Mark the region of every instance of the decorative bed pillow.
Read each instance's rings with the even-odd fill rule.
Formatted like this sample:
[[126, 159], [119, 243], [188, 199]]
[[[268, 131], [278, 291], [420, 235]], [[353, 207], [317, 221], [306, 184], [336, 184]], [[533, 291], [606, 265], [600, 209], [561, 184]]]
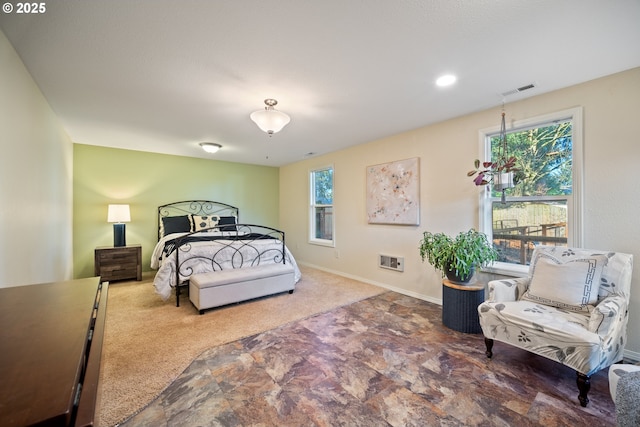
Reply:
[[183, 216], [163, 217], [161, 223], [161, 236], [165, 236], [174, 233], [187, 233], [191, 232], [192, 228], [192, 222], [191, 215], [185, 215]]
[[215, 215], [204, 216], [192, 215], [193, 223], [193, 232], [198, 231], [209, 228], [214, 227], [218, 224], [219, 217]]
[[[220, 216], [218, 220], [218, 225], [223, 226], [221, 225], [233, 224], [235, 225], [237, 222], [237, 218], [234, 216]], [[238, 229], [234, 226], [228, 226], [226, 227], [220, 227], [221, 232], [222, 231], [235, 231]]]
[[580, 258], [569, 259], [565, 261], [543, 253], [533, 261], [531, 282], [528, 289], [523, 296], [522, 299], [567, 310], [583, 312], [589, 312], [591, 306], [597, 302], [600, 281], [603, 269], [607, 261], [607, 257], [603, 255], [596, 255]]

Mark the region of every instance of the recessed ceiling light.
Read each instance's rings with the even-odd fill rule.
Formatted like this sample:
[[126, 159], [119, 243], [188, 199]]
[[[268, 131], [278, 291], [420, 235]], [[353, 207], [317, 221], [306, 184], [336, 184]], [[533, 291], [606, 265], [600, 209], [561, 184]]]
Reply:
[[454, 75], [449, 74], [439, 77], [436, 81], [436, 85], [440, 87], [444, 87], [449, 86], [455, 83], [457, 79], [458, 78]]

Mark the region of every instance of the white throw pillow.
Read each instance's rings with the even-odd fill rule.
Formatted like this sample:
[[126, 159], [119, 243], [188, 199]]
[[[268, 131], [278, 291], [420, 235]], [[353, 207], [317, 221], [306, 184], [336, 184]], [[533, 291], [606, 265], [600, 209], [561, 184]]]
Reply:
[[607, 262], [607, 257], [603, 255], [597, 255], [581, 258], [570, 259], [564, 262], [553, 257], [541, 255], [534, 260], [535, 264], [532, 269], [532, 276], [530, 286], [521, 299], [573, 311], [589, 312], [592, 305], [596, 304], [603, 269]]
[[216, 215], [203, 216], [193, 215], [193, 227], [194, 225], [193, 231], [198, 231], [216, 226], [218, 222], [219, 217]]

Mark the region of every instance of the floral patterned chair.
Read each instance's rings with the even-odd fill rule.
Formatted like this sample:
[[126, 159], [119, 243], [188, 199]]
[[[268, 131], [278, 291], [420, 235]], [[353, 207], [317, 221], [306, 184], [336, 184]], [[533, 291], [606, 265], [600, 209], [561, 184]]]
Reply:
[[480, 323], [485, 339], [487, 357], [491, 358], [494, 340], [501, 341], [558, 362], [576, 370], [580, 405], [587, 406], [591, 375], [602, 369], [622, 360], [626, 337], [633, 256], [628, 254], [565, 247], [537, 246], [532, 256], [528, 277], [492, 281], [488, 283], [489, 295], [488, 300], [478, 306]]

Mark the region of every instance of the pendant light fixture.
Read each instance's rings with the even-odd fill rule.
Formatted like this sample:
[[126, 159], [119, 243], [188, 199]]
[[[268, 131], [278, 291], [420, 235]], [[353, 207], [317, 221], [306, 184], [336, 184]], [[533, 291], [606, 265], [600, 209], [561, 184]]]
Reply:
[[269, 98], [264, 100], [265, 108], [251, 113], [250, 117], [262, 131], [266, 132], [270, 136], [282, 130], [290, 121], [290, 117], [286, 114], [273, 108], [277, 105], [277, 100]]

